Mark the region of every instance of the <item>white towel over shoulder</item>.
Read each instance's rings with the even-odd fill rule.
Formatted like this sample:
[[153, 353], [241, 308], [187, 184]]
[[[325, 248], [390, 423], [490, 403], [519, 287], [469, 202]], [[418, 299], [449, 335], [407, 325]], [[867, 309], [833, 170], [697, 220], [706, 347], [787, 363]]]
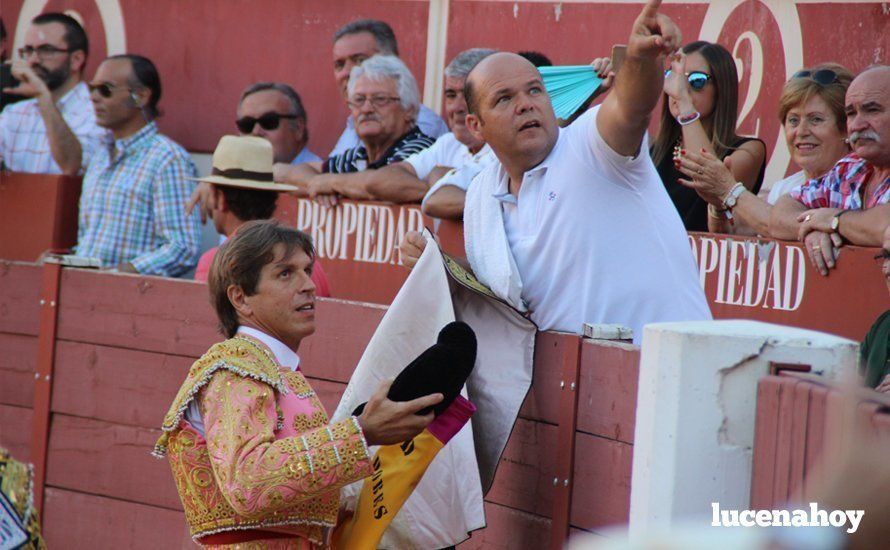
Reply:
[[[521, 312], [527, 309], [521, 297], [522, 287], [521, 279], [507, 239], [500, 202], [493, 197], [495, 178], [486, 178], [477, 176], [467, 191], [463, 216], [465, 247], [470, 265], [477, 279], [489, 288], [499, 297]], [[495, 161], [484, 170], [497, 170], [500, 164]]]

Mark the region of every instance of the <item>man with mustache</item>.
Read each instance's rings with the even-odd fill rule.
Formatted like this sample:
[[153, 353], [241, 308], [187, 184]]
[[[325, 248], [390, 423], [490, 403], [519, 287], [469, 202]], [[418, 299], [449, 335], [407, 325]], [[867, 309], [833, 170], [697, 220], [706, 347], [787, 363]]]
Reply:
[[[362, 19], [348, 23], [335, 32], [332, 51], [334, 76], [343, 98], [348, 106], [349, 100], [347, 87], [352, 69], [374, 55], [399, 56], [397, 40], [393, 29], [384, 21], [369, 19]], [[418, 111], [416, 123], [423, 133], [434, 139], [448, 132], [448, 128], [440, 117], [425, 106], [421, 104]], [[350, 113], [344, 130], [329, 155], [333, 157], [360, 145], [360, 140], [356, 129], [354, 117]]]
[[[495, 50], [474, 48], [460, 53], [446, 66], [444, 82], [445, 116], [451, 132], [442, 136], [431, 146], [403, 160], [377, 169], [351, 173], [330, 173], [317, 175], [309, 180], [307, 190], [312, 197], [321, 200], [334, 200], [338, 195], [356, 199], [369, 199], [401, 203], [420, 202], [430, 191], [434, 183], [436, 190], [443, 189], [435, 198], [428, 214], [438, 216], [459, 209], [455, 217], [459, 219], [463, 209], [463, 189], [454, 186], [472, 178], [491, 159], [490, 150], [467, 130], [465, 123], [467, 111], [463, 88], [466, 76], [475, 64]], [[451, 190], [457, 190], [459, 197], [455, 199], [450, 196]], [[330, 197], [320, 198], [323, 194]]]
[[838, 249], [846, 243], [864, 246], [881, 246], [884, 234], [890, 224], [890, 66], [875, 66], [867, 69], [854, 79], [846, 93], [847, 126], [852, 153], [843, 158], [824, 176], [808, 181], [777, 202], [771, 216], [771, 235], [781, 239], [798, 239], [804, 243], [813, 266], [823, 275], [828, 275], [828, 270], [834, 267]]
[[[469, 111], [466, 123], [471, 132], [490, 146], [498, 159], [477, 175], [467, 193], [464, 211], [464, 230], [467, 258], [477, 278], [517, 310], [527, 313], [540, 329], [580, 333], [584, 323], [617, 323], [632, 327], [635, 344], [641, 341], [643, 325], [654, 322], [702, 320], [711, 318], [684, 228], [647, 153], [646, 130], [662, 86], [665, 57], [681, 44], [679, 30], [669, 18], [657, 12], [661, 1], [649, 0], [635, 22], [628, 43], [627, 56], [607, 99], [564, 128], [560, 129], [539, 71], [525, 59], [513, 53], [497, 53], [483, 59], [468, 75], [464, 91]], [[402, 259], [409, 268], [415, 263], [426, 243], [418, 233], [407, 233], [401, 247]]]
[[34, 18], [26, 34], [24, 47], [19, 50], [20, 59], [14, 63], [12, 72], [19, 84], [3, 91], [32, 98], [12, 105], [0, 114], [0, 159], [7, 169], [20, 172], [76, 175], [87, 165], [91, 156], [107, 139], [107, 132], [97, 125], [87, 86], [81, 81], [89, 50], [87, 36], [80, 24], [70, 16], [60, 13], [46, 13]]
[[[435, 140], [423, 133], [417, 125], [420, 97], [416, 82], [410, 71], [398, 57], [378, 55], [366, 60], [352, 70], [348, 86], [350, 106], [361, 144], [338, 155], [331, 156], [323, 163], [305, 163], [295, 166], [275, 164], [275, 181], [293, 184], [326, 205], [335, 205], [338, 191], [332, 186], [332, 180], [323, 176], [375, 170], [406, 159], [432, 145]], [[354, 190], [349, 197], [368, 200], [376, 198], [363, 190]]]

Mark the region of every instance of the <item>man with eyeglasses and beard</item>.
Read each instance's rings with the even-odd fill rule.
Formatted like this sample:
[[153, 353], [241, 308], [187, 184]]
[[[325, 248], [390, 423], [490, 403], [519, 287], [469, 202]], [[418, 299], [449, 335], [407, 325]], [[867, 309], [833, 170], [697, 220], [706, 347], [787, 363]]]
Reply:
[[13, 64], [12, 74], [20, 83], [3, 91], [32, 98], [11, 105], [0, 114], [0, 160], [7, 169], [20, 172], [76, 175], [87, 165], [91, 156], [106, 139], [107, 133], [97, 125], [88, 90], [82, 79], [89, 49], [87, 36], [79, 23], [70, 16], [59, 13], [47, 13], [34, 18], [26, 34], [24, 45], [18, 52], [20, 59]]

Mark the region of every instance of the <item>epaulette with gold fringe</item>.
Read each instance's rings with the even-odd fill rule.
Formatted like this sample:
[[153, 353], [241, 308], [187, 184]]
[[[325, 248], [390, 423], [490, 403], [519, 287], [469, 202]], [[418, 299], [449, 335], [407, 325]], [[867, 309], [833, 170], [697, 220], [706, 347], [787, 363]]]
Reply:
[[166, 455], [167, 444], [170, 434], [178, 429], [181, 420], [191, 402], [208, 383], [216, 372], [222, 369], [228, 370], [240, 376], [253, 378], [268, 385], [283, 394], [287, 394], [288, 390], [280, 373], [278, 364], [266, 350], [250, 339], [237, 336], [213, 346], [191, 366], [186, 379], [165, 416], [162, 426], [163, 433], [155, 445], [152, 455], [161, 459]]

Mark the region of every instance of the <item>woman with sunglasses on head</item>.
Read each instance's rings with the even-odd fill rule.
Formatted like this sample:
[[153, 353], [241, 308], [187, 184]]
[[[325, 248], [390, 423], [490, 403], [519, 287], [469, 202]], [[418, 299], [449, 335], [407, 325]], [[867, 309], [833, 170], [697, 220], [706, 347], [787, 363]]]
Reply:
[[696, 191], [680, 183], [682, 175], [678, 169], [680, 159], [686, 151], [705, 151], [717, 158], [728, 161], [734, 181], [744, 184], [733, 190], [734, 195], [746, 189], [755, 194], [759, 191], [765, 168], [765, 145], [760, 139], [740, 136], [736, 133], [738, 101], [738, 77], [734, 60], [729, 52], [719, 44], [697, 41], [686, 45], [672, 60], [664, 82], [664, 102], [659, 133], [652, 146], [651, 153], [658, 172], [687, 229], [691, 231], [725, 231], [725, 206], [711, 207]]
[[[770, 217], [772, 206], [781, 197], [811, 179], [821, 177], [840, 159], [849, 153], [846, 137], [845, 93], [854, 75], [840, 64], [826, 63], [798, 71], [784, 85], [779, 102], [779, 114], [792, 160], [801, 170], [773, 184], [766, 202], [752, 193], [744, 192], [737, 197], [731, 213], [736, 224], [732, 225], [732, 229], [742, 226], [750, 227], [759, 235], [770, 236]], [[679, 170], [688, 178], [679, 181], [694, 190], [712, 205], [721, 206], [736, 183], [736, 179], [725, 165], [711, 155], [688, 151], [681, 158]]]

